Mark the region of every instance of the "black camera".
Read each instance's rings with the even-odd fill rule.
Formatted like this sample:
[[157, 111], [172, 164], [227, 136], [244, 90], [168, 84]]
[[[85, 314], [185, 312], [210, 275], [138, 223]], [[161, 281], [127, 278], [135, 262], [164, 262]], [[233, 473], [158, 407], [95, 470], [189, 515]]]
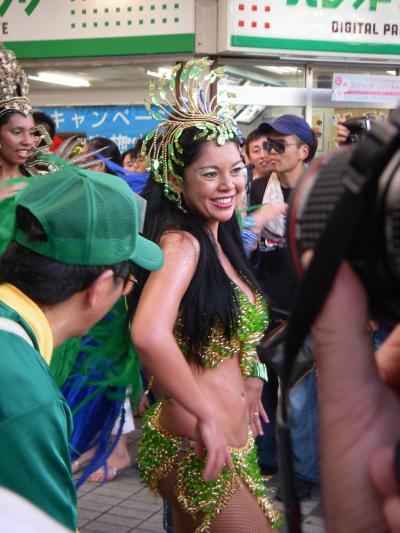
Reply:
[[[303, 283], [308, 282], [307, 293], [310, 299], [328, 291], [340, 262], [344, 259], [349, 260], [366, 286], [370, 299], [372, 315], [377, 319], [393, 322], [400, 322], [400, 108], [392, 112], [389, 121], [374, 121], [359, 144], [342, 148], [319, 159], [307, 172], [292, 193], [287, 217], [287, 239], [291, 257], [296, 270], [301, 277], [305, 275], [301, 262], [301, 256], [308, 249], [314, 250], [314, 257]], [[320, 296], [318, 305], [322, 304], [324, 297]]]
[[[400, 322], [400, 107], [390, 115], [388, 122], [375, 121], [359, 144], [351, 145], [320, 158], [306, 173], [291, 194], [286, 224], [286, 234], [289, 251], [295, 268], [302, 280], [292, 306], [290, 318], [286, 332], [283, 361], [281, 367], [281, 401], [278, 407], [278, 432], [281, 480], [287, 529], [291, 533], [301, 533], [301, 513], [295, 488], [289, 418], [288, 396], [295, 365], [302, 345], [330, 290], [341, 262], [348, 259], [366, 287], [371, 306], [371, 315], [379, 320], [390, 322]], [[309, 250], [313, 250], [313, 257], [306, 271], [302, 270], [302, 255]]]
[[344, 123], [344, 125], [350, 132], [344, 144], [359, 144], [364, 138], [367, 132], [371, 126], [371, 119], [369, 115], [361, 117], [354, 117], [347, 119]]

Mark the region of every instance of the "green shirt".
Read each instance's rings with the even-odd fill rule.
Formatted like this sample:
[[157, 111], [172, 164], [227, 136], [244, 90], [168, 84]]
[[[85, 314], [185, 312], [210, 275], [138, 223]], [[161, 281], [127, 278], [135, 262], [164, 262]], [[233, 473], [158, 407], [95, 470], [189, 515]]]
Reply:
[[[0, 256], [1, 256], [11, 240], [13, 239], [15, 228], [16, 201], [20, 193], [17, 193], [16, 195], [0, 200]], [[22, 177], [20, 178], [12, 178], [0, 183], [0, 188], [9, 186], [20, 183], [26, 183], [31, 177]]]
[[69, 450], [69, 437], [72, 431], [72, 414], [61, 393], [52, 378], [47, 364], [38, 350], [38, 343], [32, 329], [24, 319], [10, 306], [0, 300], [0, 316], [18, 322], [27, 332], [35, 347], [28, 344], [26, 340], [12, 333], [0, 330], [1, 355], [0, 360], [0, 484], [21, 495], [43, 510], [70, 530], [76, 530], [77, 524], [76, 493], [72, 478]]

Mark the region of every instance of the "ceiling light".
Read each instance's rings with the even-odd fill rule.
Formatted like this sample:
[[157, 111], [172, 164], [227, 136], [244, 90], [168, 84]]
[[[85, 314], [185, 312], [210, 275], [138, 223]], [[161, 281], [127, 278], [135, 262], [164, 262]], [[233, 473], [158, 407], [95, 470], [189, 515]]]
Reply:
[[300, 69], [297, 68], [299, 67], [285, 66], [269, 66], [257, 65], [257, 68], [271, 72], [275, 74], [282, 75], [292, 75], [297, 74], [297, 73]]
[[387, 70], [386, 72], [391, 75], [396, 76], [396, 71], [394, 70]]
[[157, 71], [155, 71], [147, 70], [147, 75], [158, 78], [165, 77], [166, 79], [170, 79], [172, 74], [172, 69], [168, 68], [159, 67]]
[[38, 76], [33, 76], [29, 75], [28, 78], [34, 80], [42, 82], [65, 86], [76, 87], [89, 87], [90, 85], [89, 81], [83, 78], [78, 77], [74, 76], [61, 75], [43, 71], [44, 72], [38, 72]]

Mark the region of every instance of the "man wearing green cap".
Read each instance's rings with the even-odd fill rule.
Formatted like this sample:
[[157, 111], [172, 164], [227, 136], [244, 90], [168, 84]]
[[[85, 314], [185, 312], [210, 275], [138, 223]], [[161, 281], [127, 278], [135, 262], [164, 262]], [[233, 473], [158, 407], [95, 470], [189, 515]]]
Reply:
[[72, 426], [71, 412], [50, 374], [48, 365], [53, 349], [69, 337], [82, 335], [108, 311], [120, 297], [131, 290], [135, 281], [131, 273], [134, 263], [150, 271], [160, 268], [163, 262], [162, 253], [158, 246], [140, 236], [138, 208], [133, 193], [123, 181], [114, 176], [68, 167], [33, 182], [18, 198], [15, 238], [0, 259], [0, 339], [2, 356], [0, 360], [0, 484], [30, 501], [70, 530], [75, 530], [77, 525], [76, 494], [72, 479], [68, 444]]

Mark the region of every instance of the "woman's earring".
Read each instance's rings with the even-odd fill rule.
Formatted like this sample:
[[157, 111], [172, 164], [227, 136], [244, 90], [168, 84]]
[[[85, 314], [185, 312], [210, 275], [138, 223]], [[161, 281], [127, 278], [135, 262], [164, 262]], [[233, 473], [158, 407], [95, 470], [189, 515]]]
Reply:
[[187, 210], [183, 207], [182, 200], [182, 194], [181, 192], [177, 194], [177, 198], [176, 203], [179, 209], [185, 213], [187, 213]]

